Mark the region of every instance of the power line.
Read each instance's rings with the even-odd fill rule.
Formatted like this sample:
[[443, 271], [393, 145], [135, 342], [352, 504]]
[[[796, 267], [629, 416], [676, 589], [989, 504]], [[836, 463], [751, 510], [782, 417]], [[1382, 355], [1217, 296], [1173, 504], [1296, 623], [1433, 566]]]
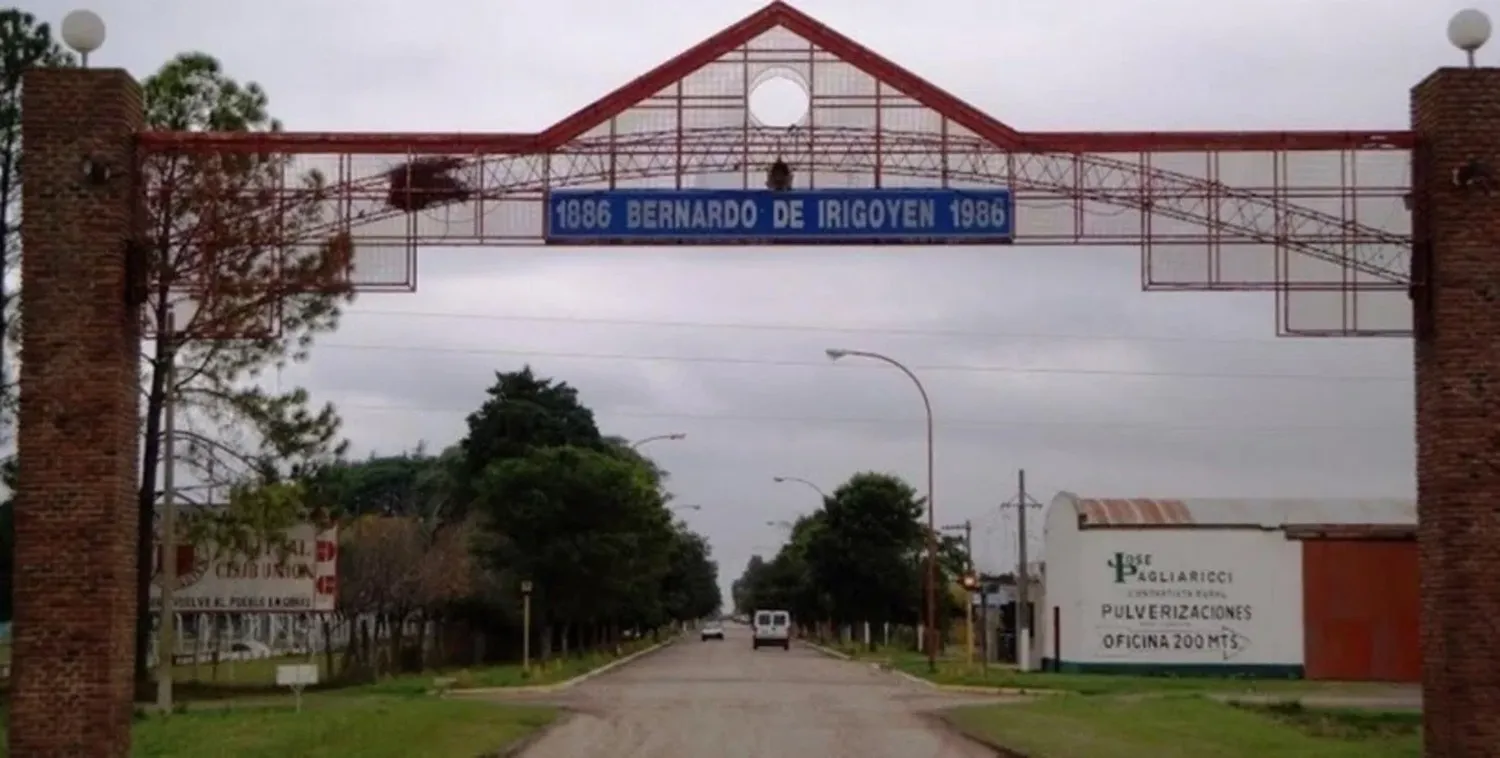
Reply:
[[[710, 356], [524, 350], [512, 349], [447, 347], [387, 344], [333, 343], [317, 343], [315, 349], [505, 356], [575, 360], [594, 360], [777, 367], [814, 368], [836, 370], [879, 370], [880, 367], [860, 364], [834, 365], [826, 361], [741, 358]], [[1042, 375], [1060, 375], [1223, 380], [1269, 380], [1410, 383], [1411, 376], [1381, 375], [1249, 372], [1196, 372], [1153, 370], [1104, 369], [1014, 366], [986, 366], [955, 364], [912, 364], [911, 369], [927, 372]]]
[[[540, 323], [680, 329], [875, 335], [880, 336], [961, 337], [996, 339], [1034, 339], [1106, 342], [1226, 344], [1286, 344], [1287, 339], [1279, 337], [1213, 337], [1190, 335], [1108, 335], [1050, 332], [1031, 332], [922, 328], [887, 326], [870, 327], [787, 323], [766, 323], [647, 319], [619, 317], [598, 317], [521, 314], [499, 314], [355, 308], [347, 313], [345, 317], [368, 316], [435, 319], [451, 319], [519, 323]], [[1328, 344], [1353, 345], [1362, 343], [1335, 341]]]
[[[1033, 427], [1099, 429], [1183, 431], [1210, 431], [1224, 434], [1310, 432], [1318, 431], [1410, 433], [1410, 427], [1398, 425], [1274, 424], [1257, 425], [1161, 424], [1133, 422], [1077, 422], [1022, 420], [947, 420], [935, 419], [935, 425], [940, 428], [1008, 429]], [[920, 418], [820, 417], [792, 415], [692, 413], [684, 412], [645, 412], [596, 410], [597, 415], [615, 418], [769, 424], [845, 425], [917, 425], [925, 422]], [[333, 401], [336, 408], [391, 413], [467, 415], [477, 409], [436, 406], [419, 406], [355, 403], [341, 403]]]

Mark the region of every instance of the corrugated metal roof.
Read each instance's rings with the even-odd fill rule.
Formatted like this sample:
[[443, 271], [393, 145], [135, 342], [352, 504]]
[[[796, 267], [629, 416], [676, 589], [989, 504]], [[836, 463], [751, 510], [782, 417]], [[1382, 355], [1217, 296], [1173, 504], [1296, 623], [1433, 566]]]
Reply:
[[1270, 528], [1304, 525], [1411, 525], [1416, 523], [1416, 503], [1410, 499], [1246, 499], [1224, 498], [1163, 499], [1147, 498], [1081, 498], [1071, 493], [1060, 493], [1055, 501], [1064, 500], [1070, 503], [1084, 527], [1120, 526], [1255, 526]]

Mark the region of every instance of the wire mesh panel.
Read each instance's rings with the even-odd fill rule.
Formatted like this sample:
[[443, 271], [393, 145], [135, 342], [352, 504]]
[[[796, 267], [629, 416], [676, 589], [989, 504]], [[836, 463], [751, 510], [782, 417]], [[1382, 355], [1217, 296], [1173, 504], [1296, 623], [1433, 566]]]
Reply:
[[[760, 189], [773, 163], [790, 166], [792, 189], [1008, 188], [1015, 194], [1014, 244], [1136, 246], [1142, 251], [1142, 286], [1161, 290], [1258, 290], [1278, 293], [1278, 323], [1286, 334], [1398, 333], [1406, 327], [1392, 305], [1410, 284], [1409, 133], [1024, 133], [1015, 131], [784, 5], [775, 4], [543, 132], [531, 135], [157, 135], [146, 149], [278, 155], [284, 169], [277, 202], [256, 211], [268, 252], [347, 241], [350, 252], [340, 274], [357, 290], [387, 290], [414, 287], [418, 249], [446, 245], [541, 245], [547, 237], [546, 195], [553, 189]], [[758, 95], [772, 85], [795, 96], [778, 121], [757, 111]], [[308, 175], [333, 178], [316, 199], [300, 188]], [[299, 223], [288, 227], [285, 208], [299, 208]]]

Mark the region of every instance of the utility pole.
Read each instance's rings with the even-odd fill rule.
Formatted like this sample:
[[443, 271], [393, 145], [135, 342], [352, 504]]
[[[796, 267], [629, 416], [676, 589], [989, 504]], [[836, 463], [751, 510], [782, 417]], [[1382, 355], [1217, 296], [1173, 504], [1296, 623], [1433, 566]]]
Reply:
[[169, 308], [159, 338], [169, 341], [165, 353], [165, 394], [163, 399], [162, 492], [159, 545], [161, 566], [161, 578], [157, 664], [158, 709], [164, 714], [171, 714], [173, 707], [173, 661], [176, 641], [174, 596], [177, 579], [177, 556], [175, 487], [176, 433], [175, 424], [176, 386], [174, 313]]
[[1021, 671], [1029, 671], [1029, 644], [1030, 622], [1028, 554], [1027, 546], [1028, 538], [1026, 515], [1029, 506], [1025, 482], [1025, 472], [1022, 468], [1018, 473], [1017, 519], [1018, 529], [1018, 553], [1016, 622], [1017, 630], [1017, 665]]
[[1042, 504], [1027, 494], [1025, 472], [1022, 468], [1018, 473], [1018, 491], [1015, 501], [1006, 503], [1001, 507], [1013, 507], [1017, 508], [1018, 557], [1015, 575], [1016, 586], [1015, 621], [1016, 630], [1015, 649], [1018, 668], [1023, 671], [1029, 670], [1030, 626], [1031, 621], [1029, 592], [1030, 586], [1028, 563], [1028, 541], [1027, 510], [1031, 508], [1041, 508]]

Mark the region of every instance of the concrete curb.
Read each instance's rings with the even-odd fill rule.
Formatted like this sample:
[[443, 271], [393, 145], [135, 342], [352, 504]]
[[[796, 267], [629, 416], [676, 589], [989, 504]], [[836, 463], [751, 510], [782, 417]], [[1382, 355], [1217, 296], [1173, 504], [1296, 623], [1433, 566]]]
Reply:
[[583, 682], [611, 671], [652, 653], [660, 651], [677, 641], [678, 637], [671, 637], [657, 644], [623, 657], [564, 681], [547, 685], [458, 689], [448, 690], [445, 694], [449, 697], [477, 697], [502, 694], [546, 694], [569, 689]]
[[938, 690], [944, 689], [943, 687], [932, 681], [889, 666], [884, 664], [877, 664], [877, 667], [886, 672], [892, 674], [909, 682], [924, 686], [931, 689]]

